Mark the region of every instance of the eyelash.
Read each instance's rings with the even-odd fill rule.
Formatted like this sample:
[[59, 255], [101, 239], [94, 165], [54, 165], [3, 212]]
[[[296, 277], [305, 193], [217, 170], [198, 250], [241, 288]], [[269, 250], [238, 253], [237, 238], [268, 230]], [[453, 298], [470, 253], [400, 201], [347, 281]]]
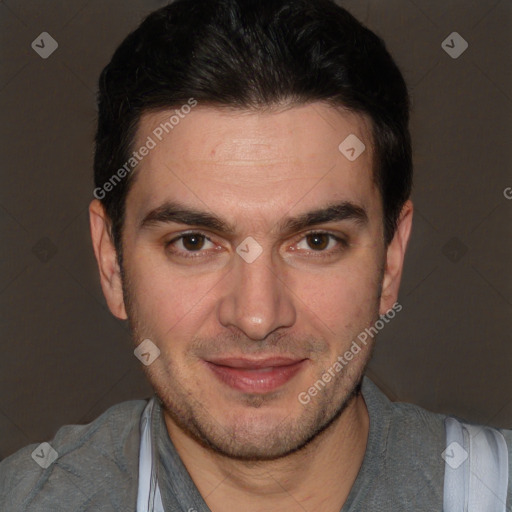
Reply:
[[[327, 235], [339, 245], [338, 249], [326, 251], [327, 250], [317, 251], [311, 250], [307, 252], [313, 255], [314, 258], [323, 258], [332, 256], [334, 254], [339, 253], [348, 248], [350, 244], [347, 240], [327, 231], [322, 231], [315, 230], [304, 233], [296, 243], [298, 243], [304, 239], [311, 235]], [[179, 236], [165, 243], [165, 249], [178, 256], [184, 258], [210, 257], [212, 254], [203, 255], [206, 251], [199, 250], [197, 251], [184, 251], [186, 252], [174, 251], [169, 249], [174, 243], [187, 237], [195, 235], [202, 237], [208, 241], [214, 243], [206, 234], [198, 231], [189, 232], [183, 233]]]

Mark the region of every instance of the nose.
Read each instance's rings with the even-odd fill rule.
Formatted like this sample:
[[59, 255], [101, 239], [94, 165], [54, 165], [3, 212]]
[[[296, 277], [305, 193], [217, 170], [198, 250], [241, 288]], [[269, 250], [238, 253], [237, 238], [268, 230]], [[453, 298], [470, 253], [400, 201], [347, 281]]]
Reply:
[[222, 297], [218, 304], [218, 320], [225, 327], [237, 327], [249, 338], [255, 341], [262, 341], [271, 333], [280, 328], [292, 326], [296, 319], [296, 309], [294, 303], [292, 291], [287, 287], [285, 275], [273, 264], [271, 255], [264, 252], [254, 261], [248, 262], [236, 254], [233, 267], [226, 280]]

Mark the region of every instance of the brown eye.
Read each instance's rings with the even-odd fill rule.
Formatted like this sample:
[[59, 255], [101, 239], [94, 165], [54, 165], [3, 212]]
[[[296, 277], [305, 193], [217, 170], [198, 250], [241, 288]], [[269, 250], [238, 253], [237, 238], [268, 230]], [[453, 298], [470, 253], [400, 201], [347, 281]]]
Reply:
[[317, 231], [319, 232], [310, 232], [305, 234], [295, 247], [299, 250], [296, 254], [300, 254], [319, 257], [333, 257], [341, 254], [350, 246], [346, 239], [327, 232]]
[[184, 248], [189, 251], [196, 251], [202, 249], [205, 243], [206, 238], [204, 235], [196, 234], [192, 234], [188, 235], [182, 235], [182, 243]]
[[220, 245], [214, 243], [207, 235], [200, 232], [185, 232], [169, 241], [164, 243], [165, 250], [172, 258], [181, 259], [192, 259], [199, 263], [199, 260], [205, 261], [223, 251]]
[[315, 233], [307, 235], [306, 240], [309, 247], [314, 250], [323, 250], [328, 247], [331, 236], [325, 233]]

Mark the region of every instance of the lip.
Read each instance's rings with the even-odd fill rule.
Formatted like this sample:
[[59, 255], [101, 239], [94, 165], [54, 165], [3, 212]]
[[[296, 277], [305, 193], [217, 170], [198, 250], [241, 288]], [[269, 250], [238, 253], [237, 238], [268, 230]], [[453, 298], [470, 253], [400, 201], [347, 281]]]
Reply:
[[267, 393], [275, 390], [282, 386], [292, 379], [305, 365], [307, 359], [296, 359], [284, 357], [273, 357], [261, 359], [236, 358], [232, 357], [205, 361], [207, 367], [210, 369], [217, 379], [234, 389], [247, 393]]

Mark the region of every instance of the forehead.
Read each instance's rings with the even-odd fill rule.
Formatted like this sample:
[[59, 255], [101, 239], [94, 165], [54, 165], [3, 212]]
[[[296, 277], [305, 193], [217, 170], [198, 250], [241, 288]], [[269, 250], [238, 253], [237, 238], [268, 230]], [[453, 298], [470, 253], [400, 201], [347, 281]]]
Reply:
[[[135, 182], [128, 197], [138, 217], [167, 200], [177, 199], [188, 204], [214, 210], [236, 207], [250, 214], [264, 215], [267, 211], [279, 215], [295, 207], [300, 210], [299, 203], [306, 208], [341, 199], [356, 201], [370, 211], [378, 195], [373, 182], [373, 150], [370, 123], [366, 117], [318, 103], [275, 111], [250, 111], [228, 110], [198, 105], [185, 114], [178, 116], [174, 109], [143, 114], [140, 121], [134, 146], [135, 150], [145, 145], [153, 147], [137, 165]], [[350, 161], [338, 148], [347, 137], [355, 135], [367, 147], [356, 160]]]

